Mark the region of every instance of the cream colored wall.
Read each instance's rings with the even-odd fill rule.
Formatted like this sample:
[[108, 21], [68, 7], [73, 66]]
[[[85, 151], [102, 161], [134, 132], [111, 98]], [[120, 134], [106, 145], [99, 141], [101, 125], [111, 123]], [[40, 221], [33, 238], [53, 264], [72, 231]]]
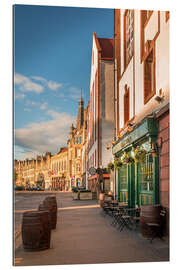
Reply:
[[159, 90], [161, 87], [167, 97], [168, 99], [169, 97], [169, 69], [170, 65], [169, 58], [169, 41], [170, 37], [169, 32], [169, 19], [167, 23], [165, 17], [165, 12], [160, 12], [160, 32], [161, 30], [159, 37], [157, 38], [156, 45], [156, 92], [157, 94]]
[[[152, 15], [151, 15], [150, 19], [145, 27], [144, 36], [144, 38], [145, 44], [147, 40], [153, 40], [155, 36], [158, 31], [158, 11], [153, 11]], [[137, 13], [137, 12], [138, 11], [134, 12]], [[139, 10], [138, 13], [140, 13]], [[139, 25], [140, 27], [140, 24]]]
[[121, 129], [124, 125], [124, 101], [125, 85], [127, 84], [128, 89], [129, 88], [130, 106], [130, 120], [133, 116], [133, 58], [132, 58], [127, 68], [120, 81], [119, 86], [119, 110], [120, 114], [119, 121], [119, 126]]
[[[156, 63], [155, 67], [156, 87], [156, 94], [158, 95], [161, 87], [165, 95], [164, 102], [165, 105], [169, 100], [169, 22], [170, 21], [166, 22], [165, 17], [165, 12], [161, 10], [160, 15], [160, 33], [155, 42], [155, 55]], [[134, 38], [134, 44], [135, 72], [135, 115], [137, 120], [141, 120], [143, 116], [147, 115], [149, 113], [155, 109], [163, 105], [154, 100], [155, 96], [150, 99], [145, 105], [144, 102], [144, 63], [141, 64], [140, 59], [140, 11], [135, 9], [134, 18], [135, 29]], [[121, 10], [121, 74], [122, 78], [120, 79], [119, 86], [119, 125], [121, 129], [124, 125], [124, 107], [123, 103], [124, 89], [125, 83], [130, 89], [130, 118], [134, 117], [133, 116], [133, 58], [124, 72], [124, 52], [123, 37], [124, 33], [123, 28], [123, 18], [125, 10]], [[153, 39], [156, 34], [158, 30], [158, 11], [154, 11], [145, 29], [145, 42], [149, 39]]]
[[[95, 39], [93, 34], [93, 41], [92, 48], [92, 52], [94, 52], [94, 65], [92, 61], [91, 66], [91, 72], [90, 87], [90, 93], [92, 90], [93, 83], [95, 79], [95, 75], [98, 67], [98, 52]], [[93, 56], [93, 53], [92, 54]]]
[[[94, 52], [94, 63], [95, 64], [91, 63], [91, 70], [90, 87], [90, 94], [92, 93], [93, 87], [93, 82], [95, 86], [95, 77], [98, 67], [98, 50], [96, 44], [96, 42], [93, 34], [93, 41], [92, 48], [92, 52]], [[90, 162], [91, 157], [95, 151], [95, 149], [97, 153], [97, 140], [96, 140], [92, 147], [87, 156], [87, 161], [89, 160]], [[90, 140], [90, 133], [88, 129], [87, 140], [87, 144]], [[90, 121], [90, 110], [89, 108], [88, 118]], [[93, 115], [94, 113], [94, 120], [95, 118], [95, 107], [94, 105], [94, 110]], [[95, 105], [95, 94], [94, 96], [94, 100], [93, 101]], [[94, 129], [94, 139], [95, 137], [95, 127]], [[96, 155], [96, 159], [97, 161], [97, 157]]]

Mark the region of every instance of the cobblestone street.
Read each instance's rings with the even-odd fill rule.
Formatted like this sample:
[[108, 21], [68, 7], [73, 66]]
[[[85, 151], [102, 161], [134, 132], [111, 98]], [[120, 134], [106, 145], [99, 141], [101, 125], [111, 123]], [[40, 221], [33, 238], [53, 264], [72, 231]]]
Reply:
[[[111, 219], [102, 215], [102, 211], [96, 201], [73, 201], [71, 193], [56, 193], [58, 208], [58, 217], [56, 230], [52, 230], [51, 239], [51, 246], [48, 250], [37, 252], [30, 252], [24, 251], [21, 242], [15, 251], [15, 265], [19, 266], [36, 265], [54, 265], [77, 264], [119, 263], [124, 262], [148, 262], [169, 261], [169, 256], [168, 243], [155, 238], [152, 244], [143, 238], [138, 231], [129, 231], [125, 229], [121, 232], [110, 225]], [[30, 192], [27, 196], [31, 196]]]

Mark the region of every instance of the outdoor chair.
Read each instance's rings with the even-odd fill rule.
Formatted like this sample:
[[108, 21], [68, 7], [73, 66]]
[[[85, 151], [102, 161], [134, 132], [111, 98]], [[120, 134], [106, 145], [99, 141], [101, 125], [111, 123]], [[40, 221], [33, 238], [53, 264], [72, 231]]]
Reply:
[[166, 211], [165, 210], [161, 210], [160, 213], [160, 221], [157, 223], [146, 223], [147, 227], [149, 231], [150, 236], [151, 235], [150, 241], [152, 244], [153, 239], [158, 238], [162, 239], [163, 235], [163, 218], [165, 217], [166, 213]]

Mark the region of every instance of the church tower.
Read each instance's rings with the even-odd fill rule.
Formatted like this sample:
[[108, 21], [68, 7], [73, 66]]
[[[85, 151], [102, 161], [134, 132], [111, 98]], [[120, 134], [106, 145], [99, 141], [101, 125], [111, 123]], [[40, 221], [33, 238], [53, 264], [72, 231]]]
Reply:
[[82, 95], [79, 101], [78, 115], [77, 120], [76, 126], [77, 130], [79, 130], [83, 127], [84, 117], [84, 102], [82, 98]]

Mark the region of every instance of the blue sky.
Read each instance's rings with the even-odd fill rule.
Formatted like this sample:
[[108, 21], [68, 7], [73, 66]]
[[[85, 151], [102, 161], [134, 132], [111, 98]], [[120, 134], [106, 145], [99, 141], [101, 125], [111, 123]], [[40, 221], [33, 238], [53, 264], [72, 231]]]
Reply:
[[60, 147], [65, 146], [69, 135], [69, 128], [72, 123], [76, 121], [78, 105], [78, 101], [80, 97], [81, 87], [86, 107], [89, 99], [89, 93], [91, 62], [91, 56], [93, 32], [96, 32], [98, 37], [113, 38], [113, 9], [91, 8], [38, 6], [22, 5], [14, 5], [14, 107], [15, 147], [15, 158], [20, 159], [35, 157], [38, 154], [42, 154], [49, 150], [53, 154], [57, 153]]

